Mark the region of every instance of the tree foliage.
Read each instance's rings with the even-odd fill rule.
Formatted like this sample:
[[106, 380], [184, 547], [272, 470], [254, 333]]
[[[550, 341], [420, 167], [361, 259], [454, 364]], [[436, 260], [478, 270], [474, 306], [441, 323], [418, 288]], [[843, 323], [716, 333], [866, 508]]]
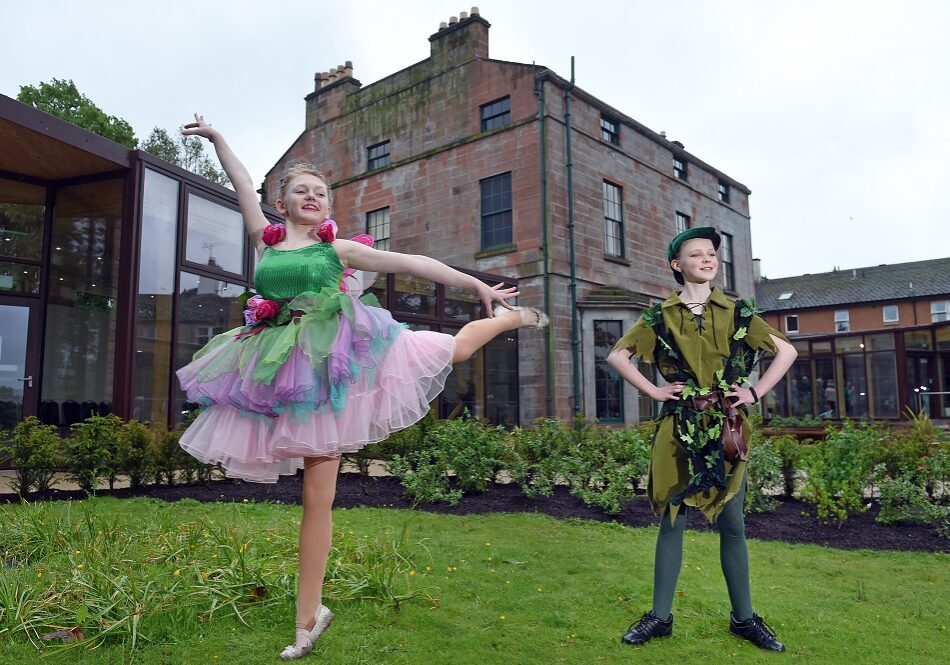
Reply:
[[137, 141], [132, 126], [124, 119], [107, 114], [78, 90], [73, 81], [53, 78], [50, 83], [42, 82], [36, 86], [21, 86], [17, 99], [21, 102], [91, 131], [130, 148], [137, 148]]
[[204, 143], [199, 137], [179, 135], [175, 140], [166, 129], [155, 127], [141, 147], [145, 151], [162, 159], [222, 185], [227, 186], [230, 182], [226, 175], [204, 151]]

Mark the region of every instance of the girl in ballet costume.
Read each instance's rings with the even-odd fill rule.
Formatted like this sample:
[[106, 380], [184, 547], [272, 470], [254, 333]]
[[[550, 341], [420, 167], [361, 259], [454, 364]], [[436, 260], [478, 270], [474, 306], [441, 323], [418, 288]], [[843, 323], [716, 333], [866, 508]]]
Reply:
[[[280, 474], [293, 474], [303, 467], [303, 514], [299, 544], [300, 569], [296, 617], [296, 640], [279, 654], [287, 661], [305, 656], [334, 617], [320, 600], [332, 534], [331, 511], [341, 454], [356, 451], [420, 420], [443, 387], [454, 363], [462, 362], [500, 333], [525, 326], [544, 327], [548, 318], [536, 309], [512, 307], [507, 301], [519, 294], [514, 288], [491, 287], [432, 258], [377, 250], [364, 243], [338, 238], [331, 214], [331, 190], [324, 176], [308, 164], [292, 167], [283, 177], [276, 206], [286, 224], [270, 225], [260, 208], [251, 176], [218, 131], [198, 115], [182, 132], [210, 140], [236, 192], [247, 232], [261, 254], [254, 278], [257, 294], [246, 301], [245, 325], [212, 338], [177, 375], [188, 398], [204, 407], [181, 438], [182, 448], [203, 462], [222, 464], [228, 476], [258, 482], [275, 482]], [[457, 288], [468, 288], [477, 293], [489, 316], [466, 324], [456, 335], [411, 330], [398, 322], [370, 296], [361, 298], [352, 271], [407, 273]]]

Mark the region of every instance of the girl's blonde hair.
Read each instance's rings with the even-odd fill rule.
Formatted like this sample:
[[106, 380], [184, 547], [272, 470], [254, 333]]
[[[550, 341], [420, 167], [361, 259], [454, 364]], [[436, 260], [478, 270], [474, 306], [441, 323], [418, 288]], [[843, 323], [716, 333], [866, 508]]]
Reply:
[[294, 163], [287, 167], [279, 182], [279, 199], [284, 200], [290, 183], [298, 176], [306, 174], [314, 176], [321, 180], [327, 188], [327, 193], [328, 201], [332, 206], [332, 195], [328, 181], [324, 174], [316, 168], [316, 166], [308, 162]]

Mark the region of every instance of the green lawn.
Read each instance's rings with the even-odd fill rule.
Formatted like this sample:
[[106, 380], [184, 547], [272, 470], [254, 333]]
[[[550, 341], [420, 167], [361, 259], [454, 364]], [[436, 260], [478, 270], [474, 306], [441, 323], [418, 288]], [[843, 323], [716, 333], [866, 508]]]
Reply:
[[[788, 647], [786, 654], [767, 654], [727, 634], [728, 600], [718, 563], [718, 536], [688, 531], [673, 637], [636, 648], [619, 644], [620, 633], [650, 605], [655, 528], [641, 529], [520, 514], [459, 517], [383, 509], [336, 510], [339, 549], [332, 561], [331, 605], [337, 620], [305, 663], [355, 663], [495, 663], [769, 663], [782, 659], [811, 663], [946, 663], [950, 642], [950, 555], [909, 553], [847, 552], [812, 546], [750, 541], [754, 602]], [[84, 644], [60, 654], [46, 650], [46, 663], [274, 663], [281, 648], [292, 640], [295, 533], [299, 506], [171, 504], [148, 500], [99, 499], [69, 504], [0, 507], [0, 664], [40, 662], [40, 654], [22, 627], [30, 624], [34, 636], [76, 622], [77, 613], [89, 639], [104, 629], [109, 635], [95, 650]]]

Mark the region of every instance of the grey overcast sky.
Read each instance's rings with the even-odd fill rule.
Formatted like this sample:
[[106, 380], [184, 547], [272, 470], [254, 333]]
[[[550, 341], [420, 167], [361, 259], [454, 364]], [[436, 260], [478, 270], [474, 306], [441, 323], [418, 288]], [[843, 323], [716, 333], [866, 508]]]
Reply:
[[[950, 3], [934, 0], [717, 1], [713, 0], [564, 2], [482, 0], [477, 6], [490, 24], [490, 54], [492, 58], [543, 65], [569, 78], [571, 55], [575, 55], [577, 85], [653, 129], [683, 142], [689, 151], [750, 187], [753, 251], [768, 278], [950, 256], [947, 197], [950, 156], [950, 70], [946, 34], [950, 21]], [[413, 0], [394, 2], [201, 0], [121, 1], [112, 0], [19, 2], [0, 2], [0, 92], [15, 98], [21, 85], [67, 77], [107, 113], [128, 119], [143, 140], [155, 125], [173, 130], [197, 109], [223, 131], [258, 182], [303, 129], [304, 96], [313, 89], [313, 75], [352, 59], [355, 77], [366, 85], [425, 58], [438, 23], [471, 7], [460, 2]]]

